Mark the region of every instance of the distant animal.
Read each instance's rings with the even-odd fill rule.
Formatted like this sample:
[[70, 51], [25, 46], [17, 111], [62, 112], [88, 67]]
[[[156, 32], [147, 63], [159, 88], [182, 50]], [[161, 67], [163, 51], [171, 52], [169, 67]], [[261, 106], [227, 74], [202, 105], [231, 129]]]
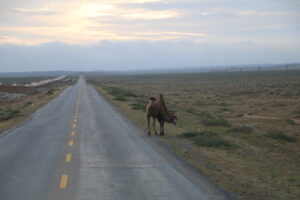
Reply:
[[150, 101], [146, 107], [148, 131], [148, 135], [151, 135], [150, 124], [150, 119], [152, 116], [153, 122], [153, 129], [155, 134], [157, 135], [157, 132], [155, 126], [155, 124], [156, 118], [160, 124], [160, 134], [161, 136], [164, 135], [164, 122], [176, 124], [177, 120], [177, 118], [174, 113], [170, 112], [168, 112], [167, 108], [162, 95], [160, 93], [159, 98], [159, 99], [154, 98], [156, 97], [149, 97]]

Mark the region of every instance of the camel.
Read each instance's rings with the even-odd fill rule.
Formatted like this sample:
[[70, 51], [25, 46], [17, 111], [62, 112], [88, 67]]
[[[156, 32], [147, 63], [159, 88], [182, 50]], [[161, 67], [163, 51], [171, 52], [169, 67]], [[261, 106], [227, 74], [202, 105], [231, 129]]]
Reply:
[[155, 135], [157, 135], [156, 129], [155, 126], [156, 118], [160, 124], [160, 136], [163, 136], [164, 134], [164, 122], [171, 123], [175, 125], [176, 125], [177, 118], [174, 113], [168, 112], [167, 108], [163, 99], [163, 97], [160, 93], [158, 101], [155, 97], [149, 97], [150, 101], [147, 106], [146, 108], [147, 118], [148, 131], [148, 135], [151, 135], [150, 124], [150, 119], [152, 116], [153, 120], [153, 127]]

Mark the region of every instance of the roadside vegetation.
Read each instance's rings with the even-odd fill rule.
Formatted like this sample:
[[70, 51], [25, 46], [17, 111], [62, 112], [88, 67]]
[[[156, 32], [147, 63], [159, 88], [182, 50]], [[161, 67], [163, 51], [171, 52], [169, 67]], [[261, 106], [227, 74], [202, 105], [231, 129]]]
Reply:
[[[75, 79], [67, 81], [60, 81], [51, 83], [44, 86], [32, 88], [20, 86], [15, 86], [1, 85], [0, 88], [0, 136], [6, 130], [27, 119], [27, 117], [59, 94], [68, 86], [75, 83]], [[7, 78], [5, 79], [1, 78], [1, 81], [6, 80], [5, 84], [12, 83], [17, 83], [21, 84], [25, 81], [33, 81], [39, 78]]]
[[298, 199], [300, 195], [300, 150], [299, 138], [300, 134], [300, 71], [274, 72], [238, 72], [216, 73], [132, 75], [119, 75], [94, 76], [88, 77], [89, 82], [101, 93], [137, 124], [146, 129], [145, 108], [150, 96], [156, 97], [160, 94], [164, 95], [168, 108], [176, 113], [178, 120], [177, 126], [167, 124], [165, 128], [166, 136], [159, 138], [170, 145], [179, 154], [223, 187], [238, 194], [244, 199], [262, 199], [266, 200], [277, 199]]

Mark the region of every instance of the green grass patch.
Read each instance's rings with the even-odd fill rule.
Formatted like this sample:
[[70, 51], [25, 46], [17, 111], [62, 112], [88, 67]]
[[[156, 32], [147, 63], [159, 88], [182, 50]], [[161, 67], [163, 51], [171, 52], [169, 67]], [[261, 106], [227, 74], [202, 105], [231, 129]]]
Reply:
[[180, 138], [185, 138], [189, 139], [193, 141], [195, 145], [205, 147], [227, 149], [235, 148], [236, 146], [236, 145], [227, 140], [223, 139], [224, 138], [219, 137], [217, 133], [210, 131], [203, 131], [201, 132], [185, 132], [178, 136]]
[[47, 95], [49, 96], [54, 94], [54, 92], [55, 94], [54, 89], [50, 89], [49, 91], [48, 89]]
[[277, 130], [273, 130], [268, 132], [265, 134], [265, 136], [276, 140], [288, 142], [297, 142], [297, 139], [293, 137], [289, 136], [282, 132]]
[[191, 138], [196, 136], [200, 133], [198, 132], [185, 132], [178, 136], [178, 137], [183, 138]]
[[24, 106], [25, 107], [32, 105], [34, 103], [31, 101], [29, 101], [25, 103]]
[[231, 104], [226, 103], [222, 102], [224, 103], [220, 103], [220, 106], [229, 106]]
[[131, 91], [122, 89], [118, 87], [104, 87], [104, 89], [108, 91], [108, 93], [114, 96], [132, 97], [137, 97], [137, 95], [132, 92]]
[[216, 126], [229, 127], [231, 126], [229, 122], [226, 119], [222, 118], [213, 118], [209, 119], [203, 119], [202, 122], [205, 126]]
[[244, 133], [251, 133], [253, 130], [253, 128], [249, 126], [241, 125], [243, 126], [236, 126], [229, 131], [235, 132]]
[[110, 95], [114, 96], [114, 100], [121, 101], [128, 101], [127, 97], [138, 97], [137, 95], [132, 92], [131, 91], [122, 89], [118, 87], [109, 87], [105, 86], [103, 87]]
[[215, 117], [208, 112], [206, 111], [204, 111], [199, 114], [202, 118], [207, 119], [215, 119]]
[[147, 107], [143, 104], [137, 103], [132, 103], [134, 104], [130, 104], [132, 109], [137, 110], [145, 110], [146, 108]]
[[129, 101], [123, 96], [117, 96], [113, 99], [119, 101], [125, 101], [123, 102]]
[[9, 119], [15, 116], [20, 113], [20, 111], [16, 109], [8, 109], [0, 111], [0, 121], [8, 120]]
[[292, 125], [296, 125], [295, 121], [292, 119], [287, 119], [286, 121], [287, 123]]
[[233, 111], [229, 108], [225, 107], [221, 108], [220, 110], [225, 112], [229, 111]]

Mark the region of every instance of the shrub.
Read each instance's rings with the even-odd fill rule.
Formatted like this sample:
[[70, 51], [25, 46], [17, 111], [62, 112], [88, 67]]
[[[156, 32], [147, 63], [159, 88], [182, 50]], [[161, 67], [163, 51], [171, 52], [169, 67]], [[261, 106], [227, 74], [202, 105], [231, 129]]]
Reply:
[[115, 100], [120, 101], [127, 101], [127, 99], [123, 96], [117, 96], [113, 99]]
[[126, 90], [116, 87], [105, 87], [104, 90], [105, 88], [108, 92], [110, 94], [114, 96], [118, 96], [131, 97], [137, 97], [137, 95], [136, 95], [130, 91]]
[[292, 113], [295, 114], [300, 115], [300, 108], [298, 108]]
[[222, 102], [224, 103], [220, 103], [220, 106], [229, 106], [231, 104], [226, 103]]
[[47, 94], [49, 96], [53, 94], [54, 94], [54, 90], [52, 89], [48, 91]]
[[206, 119], [202, 120], [202, 123], [207, 126], [219, 126], [226, 127], [230, 127], [230, 125], [228, 121], [222, 118], [218, 118], [220, 119]]
[[204, 111], [200, 113], [200, 116], [204, 118], [205, 119], [215, 119], [215, 117], [206, 111]]
[[2, 110], [0, 113], [0, 121], [8, 120], [9, 119], [15, 116], [20, 113], [20, 111], [15, 109], [5, 109], [7, 110]]
[[20, 113], [20, 111], [15, 109], [8, 109], [3, 112], [5, 112], [11, 115], [15, 115], [19, 113]]
[[191, 113], [193, 113], [191, 114], [195, 113], [195, 109], [190, 107], [190, 108], [185, 109], [186, 112]]
[[147, 107], [143, 104], [137, 103], [132, 103], [134, 104], [130, 104], [132, 108], [132, 109], [139, 110], [145, 110], [146, 108]]
[[183, 133], [177, 137], [186, 138], [191, 138], [196, 136], [200, 133], [198, 132], [185, 132]]
[[291, 119], [287, 119], [286, 121], [287, 123], [292, 125], [296, 125], [295, 121]]
[[226, 111], [224, 112], [229, 111], [233, 111], [229, 108], [225, 107], [220, 109], [222, 111]]
[[24, 104], [25, 107], [33, 104], [33, 102], [31, 101], [29, 101]]
[[241, 126], [237, 126], [231, 129], [230, 131], [234, 132], [247, 133], [251, 133], [253, 130], [253, 128], [249, 126], [245, 126], [243, 125]]
[[178, 137], [182, 138], [186, 138], [191, 140], [198, 146], [208, 147], [215, 148], [233, 148], [237, 146], [233, 144], [229, 141], [219, 137], [217, 133], [210, 131], [203, 131], [201, 132], [185, 132], [178, 136]]
[[230, 149], [228, 148], [233, 148], [236, 146], [230, 142], [229, 141], [222, 138], [214, 137], [202, 136], [198, 136], [193, 139], [194, 143], [199, 146], [209, 147], [216, 148], [225, 148]]
[[268, 132], [264, 135], [267, 137], [278, 140], [282, 141], [291, 142], [296, 142], [297, 140], [296, 138], [289, 136], [284, 133], [280, 131], [274, 130]]

